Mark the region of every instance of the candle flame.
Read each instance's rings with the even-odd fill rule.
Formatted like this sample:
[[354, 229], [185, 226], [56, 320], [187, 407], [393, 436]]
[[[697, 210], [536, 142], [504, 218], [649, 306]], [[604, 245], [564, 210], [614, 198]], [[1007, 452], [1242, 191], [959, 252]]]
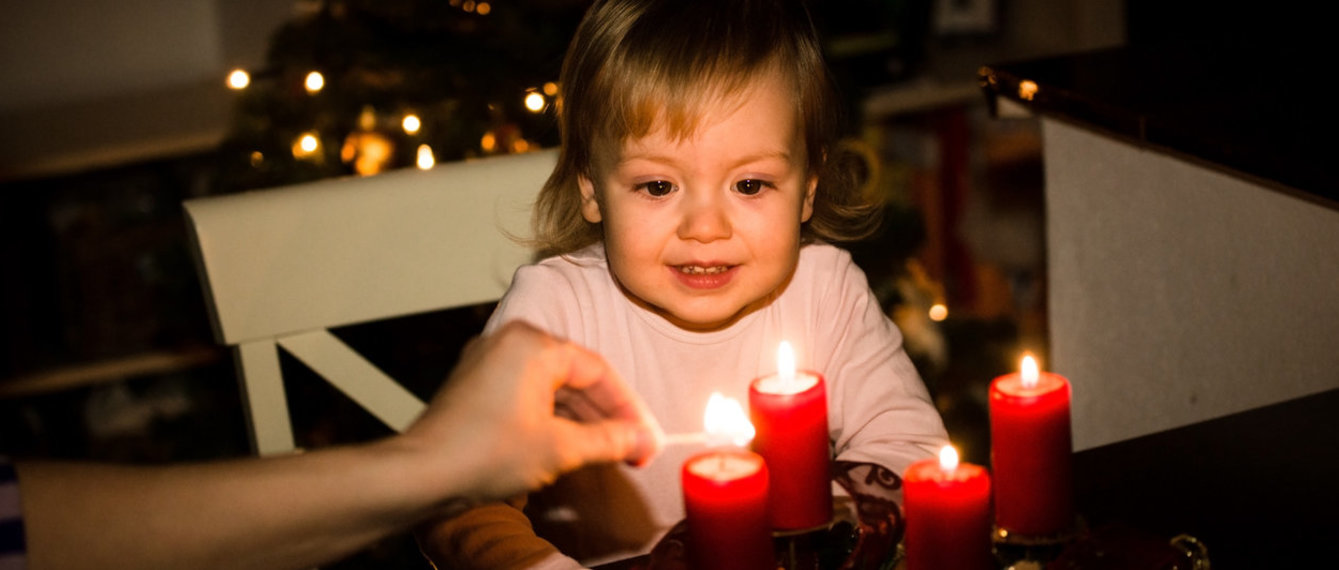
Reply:
[[1021, 382], [1024, 389], [1031, 389], [1037, 386], [1039, 379], [1039, 371], [1038, 366], [1034, 358], [1029, 353], [1022, 358], [1020, 366]]
[[939, 451], [939, 460], [941, 469], [945, 471], [951, 471], [957, 468], [959, 461], [959, 456], [955, 448], [950, 445], [946, 445]]
[[704, 428], [709, 441], [721, 441], [728, 442], [741, 447], [746, 445], [754, 438], [755, 430], [737, 399], [725, 397], [718, 392], [713, 392], [709, 399], [704, 416]]
[[789, 342], [785, 341], [781, 341], [778, 347], [777, 354], [777, 373], [782, 385], [788, 387], [793, 385], [795, 381], [796, 369], [795, 358], [793, 350]]

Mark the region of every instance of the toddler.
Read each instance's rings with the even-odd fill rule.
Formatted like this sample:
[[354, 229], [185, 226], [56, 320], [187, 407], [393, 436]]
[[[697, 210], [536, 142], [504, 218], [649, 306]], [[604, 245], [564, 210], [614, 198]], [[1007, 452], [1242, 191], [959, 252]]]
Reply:
[[[568, 51], [561, 77], [562, 154], [535, 207], [536, 241], [549, 257], [519, 270], [486, 329], [520, 319], [598, 352], [645, 399], [667, 433], [701, 432], [706, 401], [713, 390], [747, 403], [748, 382], [776, 370], [776, 349], [783, 339], [794, 345], [799, 366], [826, 376], [831, 448], [835, 459], [876, 463], [900, 474], [912, 461], [933, 455], [947, 440], [943, 425], [905, 351], [899, 331], [882, 312], [863, 275], [846, 252], [827, 243], [861, 237], [872, 229], [874, 211], [847, 177], [829, 169], [825, 160], [839, 133], [838, 107], [809, 15], [799, 0], [597, 0], [584, 18]], [[610, 464], [568, 474], [530, 501], [528, 519], [510, 505], [485, 506], [419, 531], [422, 550], [442, 568], [580, 567], [647, 551], [683, 514], [678, 469], [700, 446], [671, 446], [642, 469]]]

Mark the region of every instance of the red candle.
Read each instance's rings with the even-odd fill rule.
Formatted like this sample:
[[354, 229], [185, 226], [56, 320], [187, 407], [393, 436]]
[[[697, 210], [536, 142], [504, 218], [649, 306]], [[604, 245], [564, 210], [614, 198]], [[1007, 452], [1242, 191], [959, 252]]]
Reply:
[[809, 372], [796, 372], [793, 354], [788, 343], [782, 342], [778, 352], [778, 374], [757, 378], [751, 383], [749, 395], [750, 416], [757, 432], [752, 449], [764, 458], [772, 475], [772, 496], [776, 498], [771, 507], [772, 529], [795, 530], [814, 528], [828, 524], [833, 516], [825, 382], [820, 374]]
[[1032, 356], [1026, 356], [1019, 373], [1000, 376], [993, 381], [989, 393], [992, 446], [992, 465], [995, 483], [995, 522], [1001, 532], [1038, 537], [1062, 534], [1070, 530], [1074, 518], [1071, 479], [1070, 385], [1062, 375], [1039, 372]]
[[743, 449], [720, 449], [693, 456], [682, 467], [682, 485], [685, 504], [689, 554], [694, 569], [715, 570], [772, 570], [776, 568], [768, 517], [768, 469], [762, 457]]
[[[774, 570], [776, 566], [769, 523], [769, 471], [762, 457], [741, 448], [721, 447], [692, 457], [683, 465], [681, 473], [687, 525], [689, 557], [695, 568], [711, 570]], [[746, 445], [754, 432], [738, 402], [714, 393], [707, 405], [704, 422], [708, 439], [729, 441], [736, 445]]]
[[904, 496], [906, 561], [908, 570], [971, 570], [992, 568], [990, 516], [991, 484], [989, 475], [983, 467], [971, 464], [959, 464], [956, 451], [947, 445], [941, 452], [939, 459], [927, 459], [915, 463], [903, 474]]

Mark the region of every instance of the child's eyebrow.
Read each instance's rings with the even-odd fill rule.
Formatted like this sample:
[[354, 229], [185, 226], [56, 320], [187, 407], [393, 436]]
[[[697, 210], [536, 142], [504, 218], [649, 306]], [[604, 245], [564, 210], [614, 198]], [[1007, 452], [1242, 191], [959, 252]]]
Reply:
[[[615, 166], [620, 167], [632, 161], [641, 160], [667, 165], [675, 165], [680, 161], [672, 155], [649, 152], [644, 153], [634, 152], [629, 153], [625, 152], [621, 156]], [[734, 161], [734, 166], [742, 165], [771, 160], [775, 160], [788, 163], [792, 160], [792, 155], [789, 151], [783, 150], [767, 151], [746, 155]]]

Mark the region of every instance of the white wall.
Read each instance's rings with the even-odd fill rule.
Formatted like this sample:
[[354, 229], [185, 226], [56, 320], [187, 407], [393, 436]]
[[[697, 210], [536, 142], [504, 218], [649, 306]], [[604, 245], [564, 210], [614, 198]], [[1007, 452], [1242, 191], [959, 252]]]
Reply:
[[39, 2], [15, 2], [6, 8], [0, 22], [0, 76], [6, 77], [0, 96], [0, 111], [39, 105], [52, 105], [196, 81], [217, 73], [223, 63], [214, 0], [47, 0]]
[[221, 83], [229, 67], [261, 65], [272, 32], [292, 15], [294, 0], [46, 0], [38, 2], [8, 2], [0, 12], [0, 120], [7, 127], [0, 131], [0, 179], [51, 174], [207, 148], [218, 142], [227, 126], [231, 102]]
[[1215, 170], [1111, 139], [1052, 119], [1043, 119], [1052, 369], [1071, 378], [1074, 396], [1072, 413], [1075, 449], [1083, 449], [1339, 387], [1339, 211]]

